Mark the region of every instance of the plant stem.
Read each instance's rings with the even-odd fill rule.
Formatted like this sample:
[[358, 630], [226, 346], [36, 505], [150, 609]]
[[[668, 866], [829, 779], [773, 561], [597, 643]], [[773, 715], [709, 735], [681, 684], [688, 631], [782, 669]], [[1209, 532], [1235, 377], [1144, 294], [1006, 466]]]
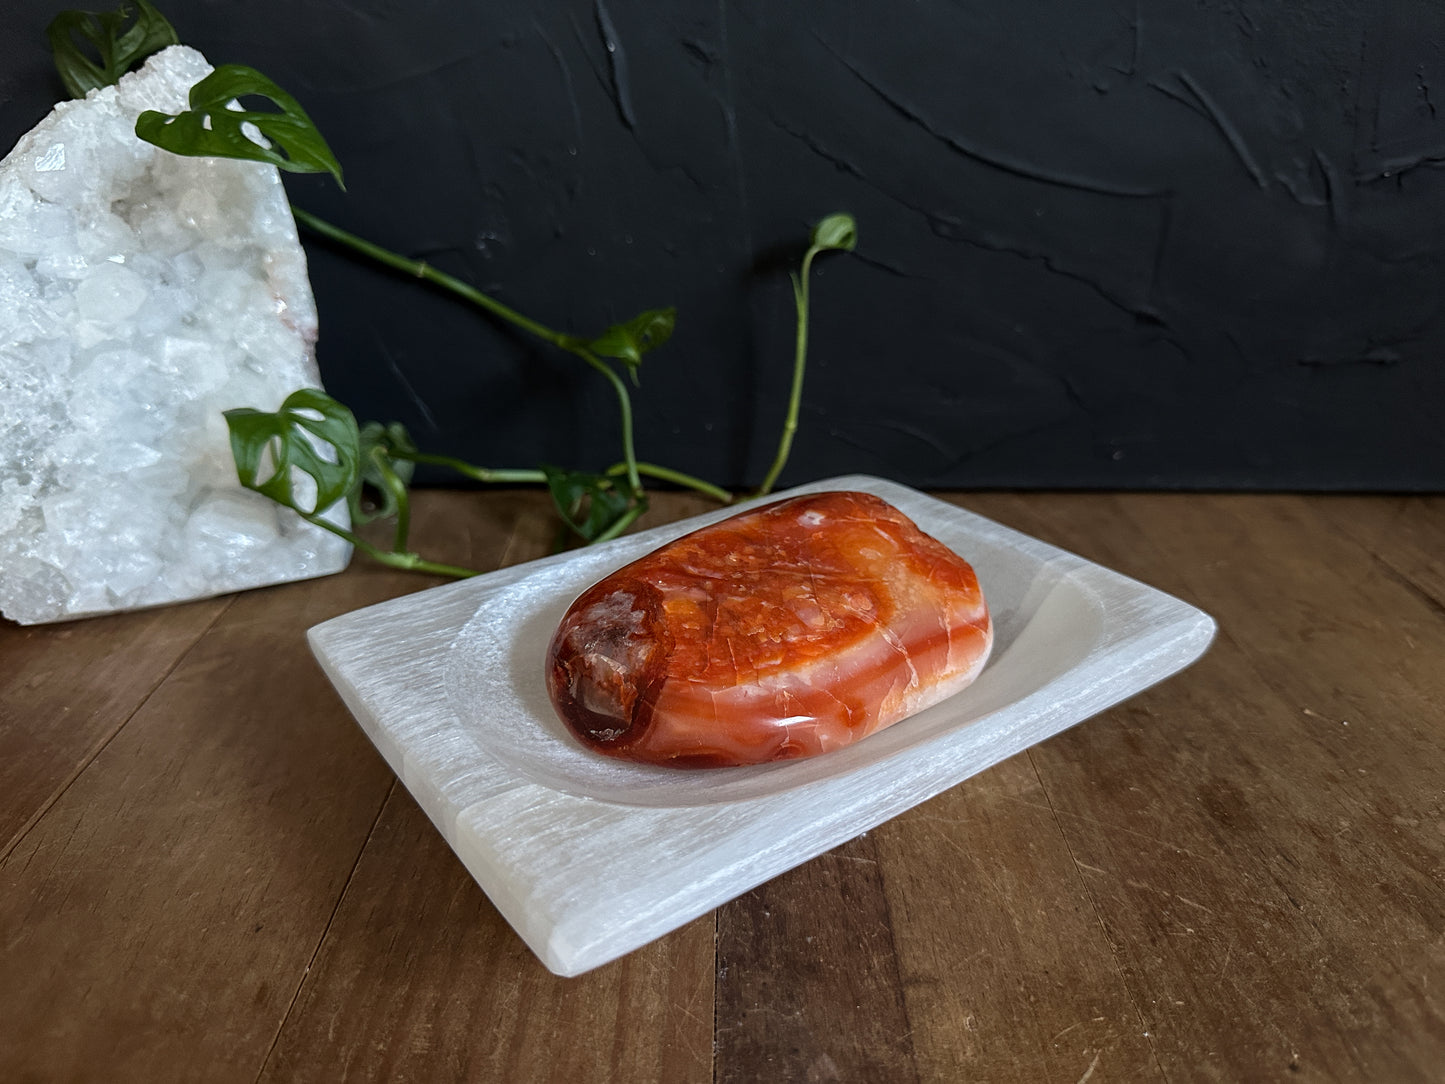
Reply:
[[797, 430], [806, 362], [809, 308], [809, 274], [812, 261], [819, 249], [811, 246], [803, 258], [800, 275], [793, 280], [797, 320], [793, 379], [788, 408], [776, 456], [763, 482], [757, 491], [758, 495], [766, 495], [771, 491], [789, 456], [794, 436]]
[[592, 544], [607, 541], [619, 536], [645, 511], [647, 505], [643, 502], [633, 503], [631, 508], [606, 529], [592, 540]]
[[375, 560], [379, 563], [402, 570], [436, 574], [460, 579], [473, 577], [479, 575], [478, 571], [426, 560], [414, 553], [400, 553], [383, 551], [363, 543], [362, 548]]
[[399, 552], [383, 550], [349, 530], [340, 527], [316, 513], [300, 513], [305, 520], [342, 538], [381, 564], [405, 570], [431, 573], [458, 578], [468, 578], [481, 574], [476, 570], [429, 561], [412, 552]]
[[629, 485], [634, 498], [641, 495], [642, 489], [634, 446], [633, 423], [630, 396], [620, 376], [585, 347], [574, 342], [561, 344], [563, 349], [567, 349], [593, 367], [612, 384], [619, 402], [623, 450]]
[[[396, 503], [396, 522], [392, 547], [393, 551], [405, 551], [409, 538], [410, 513], [409, 496], [406, 488], [394, 474], [388, 471], [388, 488], [393, 492]], [[395, 479], [396, 485], [390, 483]]]
[[472, 286], [421, 261], [408, 258], [350, 233], [292, 205], [292, 211], [296, 221], [317, 233], [392, 268], [433, 283], [480, 307], [506, 322], [578, 357], [599, 372], [612, 384], [619, 401], [623, 449], [629, 484], [635, 497], [642, 491], [634, 447], [632, 410], [627, 388], [616, 372], [593, 353], [580, 338], [553, 330], [519, 313]]
[[[696, 491], [712, 498], [723, 504], [731, 504], [736, 498], [731, 492], [704, 480], [670, 468], [645, 462], [638, 462], [637, 468], [640, 475], [676, 484]], [[607, 474], [614, 477], [625, 472], [626, 466], [623, 462], [608, 468]]]
[[408, 486], [397, 474], [388, 461], [387, 456], [378, 449], [372, 451], [373, 464], [396, 510], [396, 524], [392, 548], [393, 552], [405, 552], [409, 537], [410, 513]]
[[447, 467], [465, 476], [484, 483], [507, 484], [546, 484], [546, 477], [543, 471], [527, 469], [499, 469], [478, 467], [455, 457], [428, 453], [393, 451], [392, 457], [416, 463]]
[[352, 234], [292, 205], [292, 212], [297, 222], [319, 234], [389, 266], [442, 287], [479, 306], [496, 316], [552, 344], [566, 349], [565, 336], [513, 310], [466, 283], [421, 261], [410, 259]]

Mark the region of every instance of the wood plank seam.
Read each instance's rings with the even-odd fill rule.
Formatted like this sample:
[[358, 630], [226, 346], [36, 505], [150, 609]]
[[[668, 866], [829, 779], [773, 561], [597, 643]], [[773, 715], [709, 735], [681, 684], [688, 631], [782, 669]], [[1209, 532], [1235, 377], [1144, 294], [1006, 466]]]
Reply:
[[[883, 884], [884, 872], [875, 859], [873, 863], [877, 871], [880, 887], [879, 895], [888, 933], [888, 960], [891, 964], [892, 980], [891, 986], [897, 1008], [906, 1026], [906, 1032], [901, 1038], [907, 1040], [910, 1062], [907, 1073], [901, 1065], [897, 1079], [900, 1083], [908, 1079], [916, 1084], [920, 1079], [917, 1051], [912, 1039], [916, 1027], [909, 1011], [909, 1001], [901, 973], [900, 954], [889, 894]], [[877, 845], [873, 837], [869, 837], [875, 849]], [[850, 857], [834, 853], [831, 857]]]
[[1374, 564], [1391, 580], [1406, 589], [1417, 597], [1439, 616], [1445, 617], [1445, 599], [1439, 598], [1426, 587], [1416, 582], [1407, 572], [1397, 567], [1383, 555], [1373, 550], [1367, 550], [1368, 554]]
[[98, 740], [74, 769], [36, 809], [34, 813], [22, 824], [0, 850], [0, 863], [4, 863], [24, 839], [94, 762], [176, 671], [195, 648], [213, 628], [234, 603], [234, 595], [195, 636], [184, 650], [180, 651], [165, 670], [134, 704], [124, 717]]
[[[918, 1067], [918, 1052], [913, 1040], [916, 1024], [910, 1012], [909, 998], [903, 981], [900, 952], [889, 892], [884, 888], [880, 893], [883, 912], [887, 922], [889, 953], [893, 974], [893, 990], [897, 1006], [907, 1027], [906, 1034], [902, 1037], [907, 1040], [910, 1059], [911, 1076], [906, 1077], [916, 1083], [922, 1079]], [[885, 875], [883, 869], [879, 867], [880, 886]], [[905, 1078], [900, 1074], [900, 1080]]]
[[710, 1079], [713, 1084], [718, 1084], [718, 1070], [719, 1060], [718, 1055], [720, 1028], [719, 1010], [722, 994], [721, 987], [722, 983], [721, 966], [722, 962], [721, 933], [721, 917], [722, 907], [713, 909], [713, 939], [714, 947], [713, 970], [713, 1013], [711, 1065]]
[[[1088, 899], [1105, 945], [1107, 946], [1121, 986], [1137, 1016], [1139, 1029], [1146, 1040], [1159, 1077], [1167, 1083], [1169, 1078], [1164, 1069], [1154, 1037], [1150, 1032], [1143, 1010], [1131, 985], [1101, 912], [1097, 898], [1084, 875], [1067, 832], [1065, 831], [1031, 748], [1025, 751], [1074, 870], [1080, 885]], [[1097, 1056], [1083, 1076], [1081, 1083], [1089, 1078], [1097, 1067]]]
[[271, 1042], [258, 1067], [255, 1079], [256, 1084], [264, 1078], [267, 1068], [308, 979], [320, 956], [336, 918], [345, 902], [361, 863], [386, 809], [396, 791], [398, 780], [394, 778], [385, 793], [333, 906], [332, 910], [319, 935], [285, 1010], [281, 1015]]

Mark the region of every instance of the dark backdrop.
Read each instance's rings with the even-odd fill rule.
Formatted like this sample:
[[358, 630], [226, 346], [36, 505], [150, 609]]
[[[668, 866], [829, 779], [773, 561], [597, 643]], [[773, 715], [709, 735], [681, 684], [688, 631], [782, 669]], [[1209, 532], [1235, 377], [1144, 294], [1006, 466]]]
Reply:
[[[287, 180], [295, 202], [352, 230], [471, 280], [535, 317], [580, 333], [666, 303], [681, 310], [675, 340], [648, 360], [636, 398], [640, 455], [723, 482], [757, 482], [768, 462], [785, 406], [791, 360], [792, 303], [786, 275], [814, 218], [844, 208], [859, 219], [860, 251], [819, 261], [803, 424], [785, 482], [860, 469], [926, 485], [1445, 489], [1445, 327], [1439, 315], [1445, 290], [1445, 5], [1426, 3], [929, 0], [789, 4], [768, 0], [492, 0], [247, 0], [161, 0], [182, 38], [213, 60], [258, 66], [306, 103], [345, 165], [348, 193], [317, 177]], [[423, 446], [498, 466], [603, 466], [617, 457], [612, 393], [574, 359], [535, 346], [427, 289], [307, 241], [322, 318], [321, 362], [326, 386], [363, 416], [405, 421]], [[10, 0], [0, 52], [0, 140], [11, 143], [60, 96], [42, 34], [58, 3]]]

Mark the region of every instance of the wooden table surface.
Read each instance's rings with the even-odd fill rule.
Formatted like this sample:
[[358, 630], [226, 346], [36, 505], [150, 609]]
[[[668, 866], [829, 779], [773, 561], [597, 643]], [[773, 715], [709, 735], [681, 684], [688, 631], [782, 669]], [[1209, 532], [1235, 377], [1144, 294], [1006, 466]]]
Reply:
[[[1445, 497], [974, 494], [948, 499], [1172, 592], [1217, 617], [1221, 632], [1203, 661], [1159, 686], [1020, 755], [614, 963], [572, 980], [549, 975], [504, 923], [350, 717], [303, 645], [303, 630], [331, 616], [437, 582], [358, 561], [343, 575], [159, 610], [35, 628], [0, 627], [0, 1081], [820, 1081], [1442, 1081], [1445, 1060]], [[415, 539], [432, 556], [489, 570], [544, 554], [554, 529], [538, 493], [421, 494]], [[649, 522], [701, 511], [701, 499], [661, 496]]]

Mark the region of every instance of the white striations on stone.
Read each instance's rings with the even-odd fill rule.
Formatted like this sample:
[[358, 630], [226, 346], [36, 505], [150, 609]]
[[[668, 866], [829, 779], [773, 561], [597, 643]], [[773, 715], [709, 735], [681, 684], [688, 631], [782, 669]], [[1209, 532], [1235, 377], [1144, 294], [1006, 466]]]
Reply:
[[291, 390], [320, 384], [313, 351], [318, 325], [302, 249], [277, 170], [261, 163], [178, 157], [136, 139], [133, 122], [144, 108], [175, 113], [186, 108], [188, 89], [211, 69], [195, 50], [172, 46], [119, 83], [58, 106], [0, 162], [0, 613], [26, 624], [162, 604], [340, 571], [349, 559], [350, 545], [238, 485], [222, 411], [244, 405], [272, 411]]

